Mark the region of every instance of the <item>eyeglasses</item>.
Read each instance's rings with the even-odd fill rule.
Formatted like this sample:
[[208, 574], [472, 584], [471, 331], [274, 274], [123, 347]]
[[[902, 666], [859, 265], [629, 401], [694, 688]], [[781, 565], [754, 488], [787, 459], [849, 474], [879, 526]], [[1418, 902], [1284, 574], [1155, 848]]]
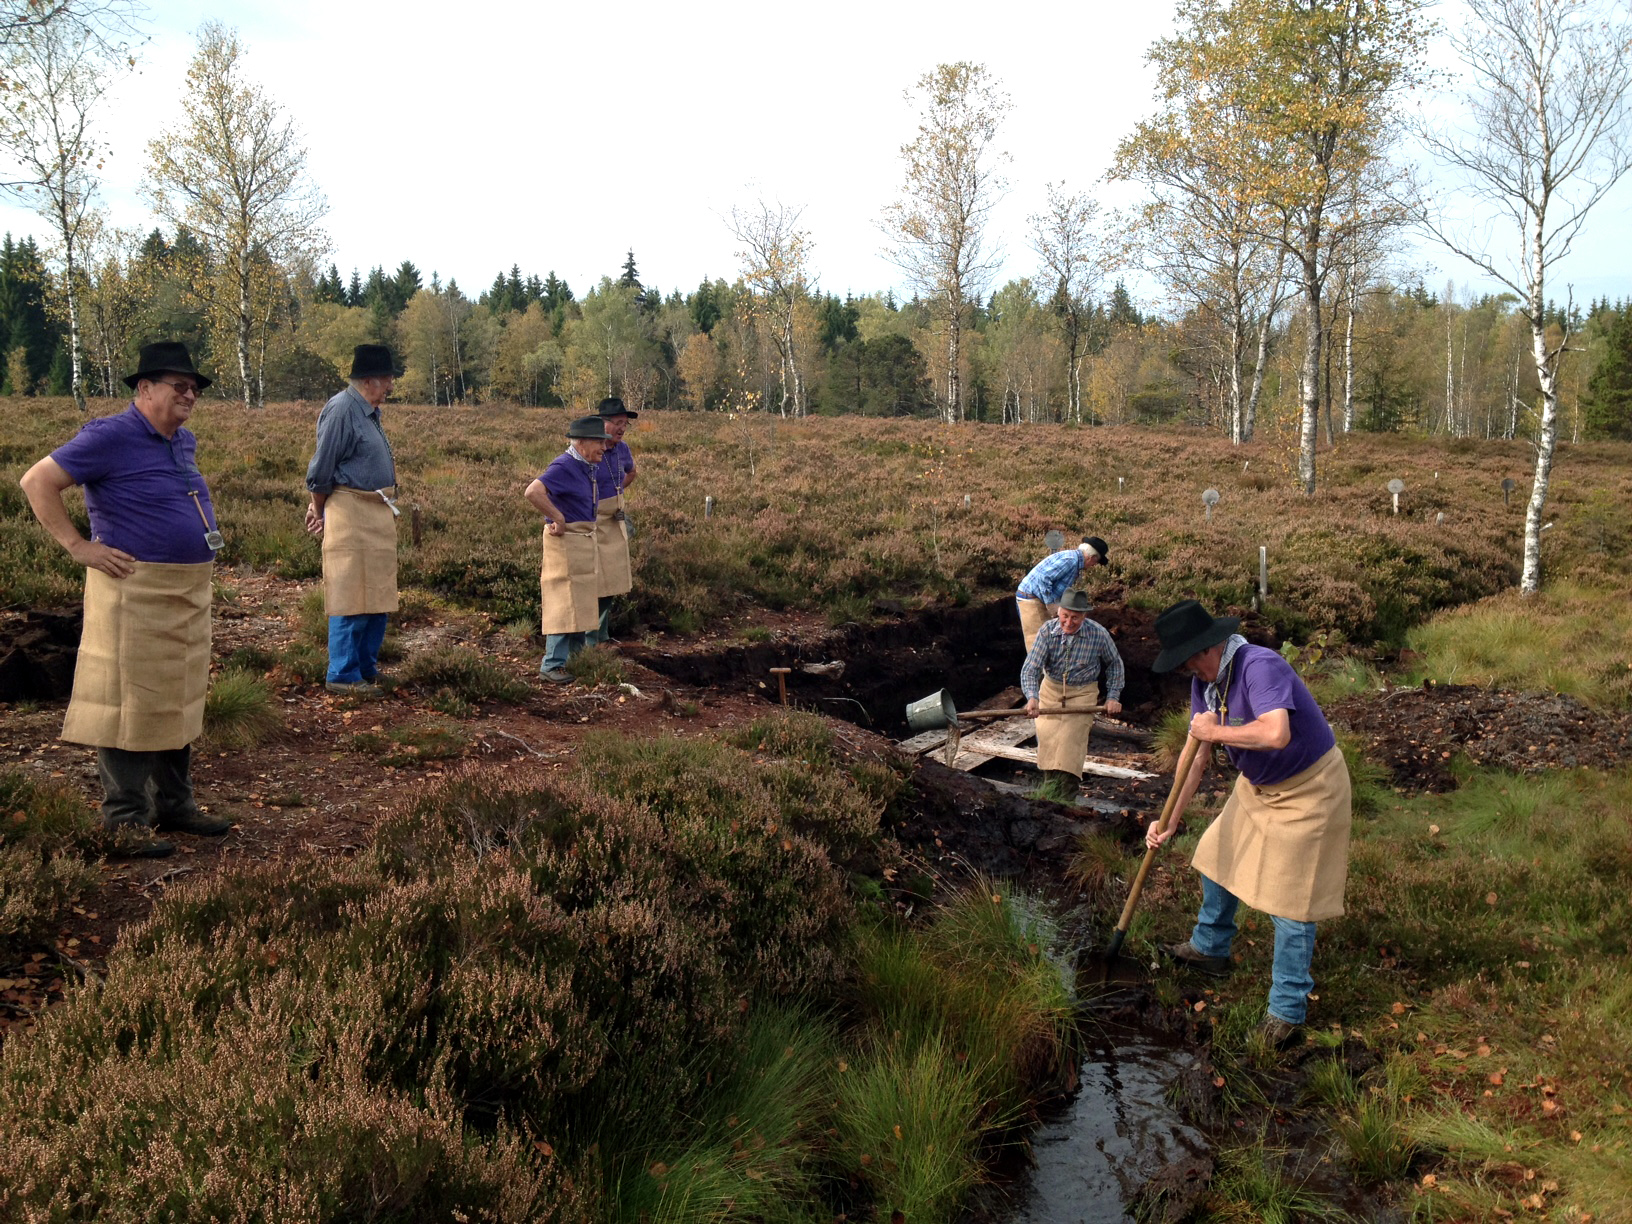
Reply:
[[178, 394], [183, 396], [191, 394], [196, 396], [200, 389], [196, 383], [186, 382], [174, 382], [167, 380], [160, 379], [153, 380], [169, 387]]

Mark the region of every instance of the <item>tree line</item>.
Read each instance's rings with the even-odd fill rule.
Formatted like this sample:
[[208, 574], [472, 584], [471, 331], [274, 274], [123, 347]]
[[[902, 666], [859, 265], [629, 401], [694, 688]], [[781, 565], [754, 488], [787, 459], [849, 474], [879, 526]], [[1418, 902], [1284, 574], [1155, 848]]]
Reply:
[[[135, 62], [141, 31], [123, 0], [68, 0], [1, 28], [5, 58], [0, 143], [17, 173], [7, 185], [51, 223], [47, 242], [9, 242], [1, 275], [19, 304], [0, 319], [7, 390], [116, 393], [119, 373], [146, 339], [182, 339], [213, 367], [220, 393], [251, 403], [328, 394], [357, 342], [391, 343], [407, 363], [400, 395], [451, 405], [498, 399], [581, 406], [613, 392], [638, 407], [917, 415], [1008, 422], [1197, 421], [1245, 442], [1260, 428], [1296, 429], [1298, 478], [1313, 491], [1316, 438], [1355, 429], [1420, 428], [1469, 436], [1618, 435], [1627, 426], [1593, 382], [1624, 308], [1553, 303], [1544, 279], [1605, 189], [1625, 170], [1626, 23], [1562, 0], [1472, 0], [1482, 21], [1451, 41], [1466, 65], [1464, 107], [1483, 127], [1434, 130], [1409, 119], [1402, 101], [1424, 84], [1428, 18], [1419, 0], [1183, 0], [1173, 34], [1148, 51], [1159, 78], [1156, 111], [1126, 136], [1106, 177], [1143, 185], [1145, 204], [1112, 216], [1088, 190], [1054, 182], [1027, 226], [1034, 271], [997, 286], [991, 211], [1008, 189], [1001, 138], [1012, 105], [983, 64], [941, 64], [914, 82], [917, 134], [901, 147], [901, 187], [878, 220], [912, 295], [823, 293], [801, 207], [763, 198], [733, 207], [726, 223], [739, 248], [735, 275], [665, 292], [642, 283], [634, 256], [578, 295], [559, 277], [510, 267], [474, 296], [409, 261], [343, 277], [320, 225], [327, 204], [308, 174], [298, 128], [245, 67], [246, 47], [219, 22], [202, 26], [187, 77], [188, 116], [150, 141], [144, 191], [160, 224], [141, 233], [113, 227], [96, 201], [96, 110], [111, 81]], [[1435, 207], [1397, 156], [1404, 141], [1435, 151], [1522, 223], [1515, 258], [1505, 265], [1466, 239], [1473, 218]], [[1511, 291], [1474, 300], [1428, 291], [1393, 268], [1401, 234], [1431, 233]], [[1504, 148], [1526, 114], [1543, 115], [1552, 169], [1538, 198], [1529, 135]], [[1123, 286], [1137, 269], [1163, 285], [1160, 311], [1142, 312]], [[1591, 189], [1567, 194], [1572, 173]]]

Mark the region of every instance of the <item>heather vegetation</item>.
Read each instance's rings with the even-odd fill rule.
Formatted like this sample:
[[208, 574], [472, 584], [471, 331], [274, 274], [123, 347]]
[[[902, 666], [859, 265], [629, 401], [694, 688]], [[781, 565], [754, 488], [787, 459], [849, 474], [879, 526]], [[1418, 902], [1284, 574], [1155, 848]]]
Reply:
[[[1527, 449], [1518, 443], [1352, 436], [1322, 460], [1328, 480], [1313, 503], [1295, 490], [1295, 436], [1267, 430], [1244, 448], [1205, 434], [1137, 429], [1028, 429], [656, 413], [630, 435], [643, 471], [633, 499], [636, 612], [645, 623], [691, 631], [726, 613], [793, 607], [842, 621], [868, 618], [876, 601], [963, 602], [1005, 593], [1035, 559], [1047, 528], [1092, 529], [1112, 542], [1113, 566], [1096, 582], [1121, 582], [1128, 600], [1154, 608], [1188, 594], [1221, 606], [1248, 607], [1256, 587], [1259, 545], [1269, 548], [1268, 618], [1288, 635], [1327, 630], [1358, 644], [1396, 643], [1435, 611], [1500, 593], [1517, 580], [1523, 496], [1504, 499], [1500, 481], [1523, 476]], [[558, 450], [564, 413], [512, 407], [476, 410], [388, 407], [406, 505], [421, 514], [421, 544], [404, 541], [401, 580], [421, 598], [439, 597], [489, 612], [502, 625], [537, 618], [538, 524], [518, 493]], [[281, 405], [253, 414], [214, 404], [194, 415], [201, 467], [210, 479], [227, 545], [222, 559], [301, 579], [316, 575], [320, 550], [300, 527], [301, 477], [311, 429], [311, 410]], [[1625, 581], [1631, 481], [1623, 447], [1605, 442], [1566, 449], [1549, 506], [1548, 573], [1603, 587]], [[0, 581], [14, 606], [55, 606], [77, 601], [80, 576], [31, 520], [14, 481], [23, 468], [74, 430], [72, 403], [56, 400], [13, 422], [0, 465]], [[416, 662], [471, 672], [458, 683], [498, 694], [475, 659]], [[321, 608], [313, 604], [310, 647], [322, 647]], [[1396, 477], [1407, 484], [1396, 516], [1386, 484]], [[1208, 520], [1200, 494], [1211, 486], [1222, 496]]]
[[105, 980], [88, 985], [0, 1055], [0, 1205], [8, 1218], [350, 1218], [364, 1204], [394, 1220], [814, 1219], [850, 1209], [944, 1220], [1034, 1098], [1066, 1068], [1071, 995], [1057, 963], [1053, 926], [1034, 902], [982, 883], [912, 925], [850, 886], [863, 868], [875, 882], [891, 853], [879, 823], [905, 784], [895, 767], [847, 757], [820, 720], [794, 716], [750, 725], [733, 740], [596, 740], [571, 774], [538, 767], [465, 771], [381, 823], [371, 848], [355, 860], [301, 860], [228, 872], [177, 892], [120, 942]]

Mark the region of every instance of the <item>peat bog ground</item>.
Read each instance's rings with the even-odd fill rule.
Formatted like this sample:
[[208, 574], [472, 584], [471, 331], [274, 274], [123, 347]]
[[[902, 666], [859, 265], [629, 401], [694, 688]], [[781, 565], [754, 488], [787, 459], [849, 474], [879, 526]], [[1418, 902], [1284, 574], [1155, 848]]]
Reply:
[[[1236, 451], [1208, 436], [1132, 431], [944, 429], [915, 422], [731, 423], [676, 414], [633, 438], [647, 482], [635, 492], [637, 596], [620, 614], [621, 638], [565, 690], [537, 680], [535, 523], [504, 507], [552, 454], [559, 413], [503, 409], [459, 414], [452, 431], [430, 409], [400, 409], [400, 454], [425, 541], [404, 544], [405, 606], [389, 641], [397, 687], [382, 701], [358, 704], [322, 692], [313, 546], [297, 530], [300, 460], [313, 409], [285, 405], [245, 421], [211, 405], [196, 426], [233, 552], [218, 575], [214, 651], [219, 672], [247, 672], [264, 684], [276, 727], [252, 750], [200, 745], [194, 763], [200, 802], [238, 822], [224, 839], [185, 838], [172, 860], [98, 862], [95, 880], [14, 963], [0, 964], [0, 1039], [20, 1042], [66, 994], [104, 974], [108, 952], [174, 890], [225, 873], [368, 854], [377, 825], [474, 763], [566, 773], [596, 732], [640, 740], [737, 732], [774, 708], [781, 666], [793, 705], [825, 717], [848, 752], [892, 762], [906, 702], [947, 687], [962, 707], [1015, 704], [1020, 648], [1009, 590], [1052, 526], [1111, 538], [1116, 562], [1088, 580], [1098, 619], [1112, 630], [1128, 664], [1127, 719], [1154, 731], [1182, 691], [1150, 675], [1155, 610], [1188, 593], [1244, 616], [1254, 641], [1290, 642], [1367, 773], [1377, 835], [1350, 918], [1332, 926], [1328, 967], [1306, 1045], [1279, 1059], [1248, 1042], [1268, 965], [1263, 933], [1248, 929], [1236, 977], [1223, 988], [1148, 970], [1156, 940], [1181, 937], [1195, 891], [1179, 843], [1155, 871], [1115, 980], [1084, 983], [1082, 1091], [1057, 1103], [1037, 1138], [1039, 1184], [1028, 1191], [1024, 1145], [997, 1152], [996, 1179], [968, 1208], [980, 1218], [1046, 1221], [1048, 1147], [1085, 1138], [1070, 1112], [1095, 1099], [1145, 1135], [1116, 1186], [1138, 1219], [1492, 1219], [1529, 1211], [1584, 1222], [1632, 1218], [1626, 1123], [1632, 1085], [1573, 1035], [1595, 1015], [1578, 997], [1615, 942], [1613, 912], [1585, 886], [1534, 912], [1509, 912], [1508, 897], [1549, 890], [1545, 874], [1517, 875], [1531, 808], [1578, 813], [1582, 856], [1567, 861], [1607, 895], [1632, 889], [1632, 864], [1589, 839], [1602, 798], [1624, 790], [1631, 736], [1623, 621], [1595, 612], [1610, 649], [1572, 651], [1590, 664], [1576, 696], [1511, 676], [1500, 687], [1406, 647], [1436, 609], [1501, 605], [1514, 572], [1518, 511], [1501, 508], [1498, 478], [1524, 470], [1518, 445], [1355, 438], [1324, 458], [1327, 485], [1314, 507], [1288, 491], [1284, 438]], [[1160, 755], [1096, 737], [1092, 752], [1150, 766], [1154, 781], [1088, 780], [1086, 806], [1068, 810], [922, 760], [884, 832], [902, 847], [902, 871], [930, 891], [981, 876], [1027, 884], [1065, 908], [1068, 946], [1090, 951], [1116, 913], [1145, 822], [1167, 793]], [[67, 413], [43, 411], [5, 438], [1, 487], [0, 770], [73, 786], [90, 805], [98, 792], [90, 753], [55, 740], [77, 629], [71, 572], [38, 541], [15, 492], [15, 474], [73, 428]], [[1632, 474], [1627, 448], [1565, 448], [1549, 545], [1552, 571], [1605, 590], [1625, 581]], [[1252, 607], [1258, 543], [1272, 550], [1269, 604]], [[1396, 521], [1383, 482], [1402, 472], [1411, 491]], [[1423, 901], [1437, 870], [1457, 886], [1439, 911]], [[1224, 491], [1216, 521], [1200, 516], [1202, 487]], [[1512, 845], [1481, 842], [1488, 819]], [[1011, 782], [1018, 771], [998, 763], [982, 771]], [[722, 509], [702, 520], [705, 488]], [[1625, 976], [1598, 983], [1612, 1001]], [[1418, 853], [1442, 856], [1409, 876]], [[1147, 1081], [1168, 1077], [1158, 1104]]]

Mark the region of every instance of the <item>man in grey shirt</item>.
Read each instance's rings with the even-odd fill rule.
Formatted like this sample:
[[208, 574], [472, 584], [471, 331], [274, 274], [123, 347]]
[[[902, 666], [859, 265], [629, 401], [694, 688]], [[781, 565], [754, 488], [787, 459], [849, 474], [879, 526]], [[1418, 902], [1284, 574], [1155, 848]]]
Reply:
[[326, 687], [331, 692], [360, 697], [378, 696], [378, 659], [389, 612], [397, 610], [394, 458], [381, 422], [380, 409], [393, 388], [396, 371], [391, 351], [384, 345], [360, 345], [355, 348], [349, 386], [324, 405], [317, 422], [315, 451], [305, 479], [311, 498], [304, 521], [307, 531], [322, 536], [325, 603], [329, 618], [329, 662]]

